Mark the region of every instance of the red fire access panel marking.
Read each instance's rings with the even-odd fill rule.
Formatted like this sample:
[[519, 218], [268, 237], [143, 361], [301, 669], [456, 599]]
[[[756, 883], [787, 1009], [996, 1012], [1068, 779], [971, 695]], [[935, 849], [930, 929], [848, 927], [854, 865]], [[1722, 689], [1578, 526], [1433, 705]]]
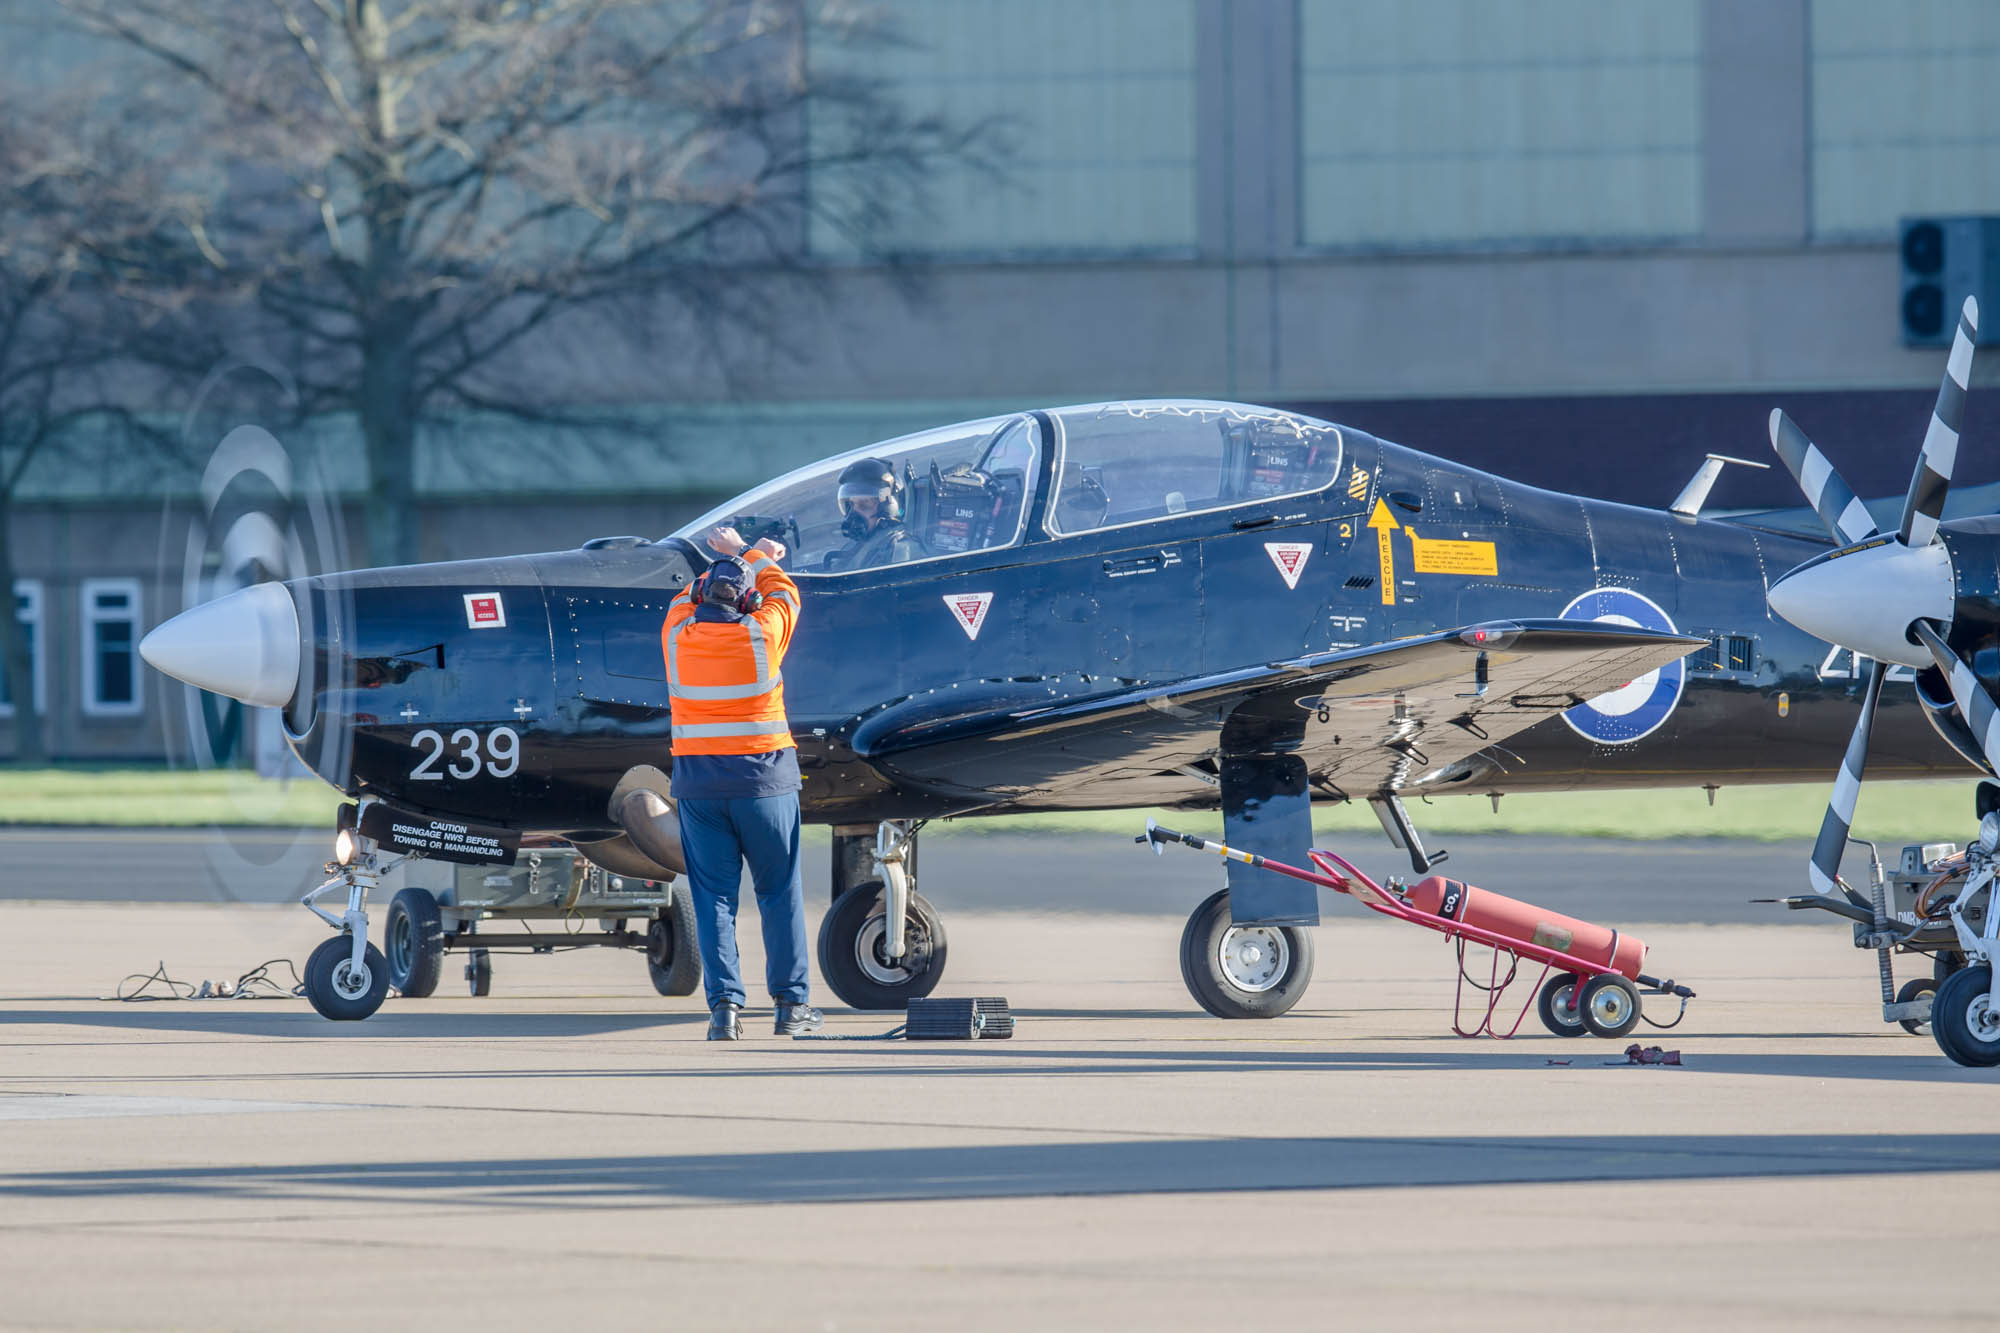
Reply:
[[497, 592], [464, 594], [464, 600], [468, 627], [477, 629], [506, 627], [503, 597]]

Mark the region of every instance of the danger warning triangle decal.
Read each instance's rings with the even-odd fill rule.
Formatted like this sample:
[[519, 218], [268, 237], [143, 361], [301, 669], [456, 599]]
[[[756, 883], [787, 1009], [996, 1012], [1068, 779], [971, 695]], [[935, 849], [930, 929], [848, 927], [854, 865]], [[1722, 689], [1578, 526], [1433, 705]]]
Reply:
[[1289, 589], [1296, 589], [1311, 552], [1311, 543], [1295, 542], [1268, 542], [1263, 544]]
[[945, 594], [943, 599], [959, 624], [971, 640], [976, 640], [985, 619], [993, 597], [992, 592]]

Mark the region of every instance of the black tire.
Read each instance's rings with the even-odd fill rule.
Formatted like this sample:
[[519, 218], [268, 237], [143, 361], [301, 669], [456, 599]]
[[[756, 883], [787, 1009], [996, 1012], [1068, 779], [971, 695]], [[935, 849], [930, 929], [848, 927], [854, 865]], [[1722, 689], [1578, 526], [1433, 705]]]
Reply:
[[406, 888], [395, 894], [386, 916], [383, 936], [384, 952], [388, 962], [390, 984], [407, 998], [424, 998], [433, 995], [441, 979], [444, 954], [442, 922], [435, 896], [422, 888]]
[[[1917, 978], [1905, 982], [1896, 994], [1895, 1002], [1899, 1004], [1908, 1003], [1926, 995], [1935, 996], [1939, 984], [1931, 978]], [[1905, 1031], [1913, 1035], [1928, 1035], [1932, 1029], [1929, 1022], [1900, 1018], [1899, 1022]]]
[[389, 971], [383, 955], [372, 943], [365, 946], [362, 966], [365, 976], [355, 977], [351, 971], [352, 935], [346, 931], [319, 944], [308, 958], [303, 979], [304, 991], [313, 1008], [325, 1018], [336, 1021], [356, 1021], [368, 1018], [380, 1008], [389, 988]]
[[1939, 988], [1952, 975], [1965, 967], [1965, 958], [1963, 953], [1955, 949], [1943, 949], [1933, 954], [1933, 979]]
[[1987, 1015], [1991, 976], [1990, 966], [1982, 965], [1962, 969], [1952, 975], [1939, 989], [1933, 1001], [1932, 1034], [1940, 1048], [1954, 1062], [1966, 1067], [1989, 1067], [2000, 1063], [2000, 1023], [1984, 1027], [1979, 1021]]
[[933, 906], [919, 894], [911, 892], [905, 934], [905, 955], [893, 964], [880, 950], [887, 916], [881, 880], [853, 884], [836, 898], [823, 919], [817, 938], [817, 955], [824, 983], [842, 1002], [857, 1010], [895, 1010], [905, 1008], [909, 1000], [928, 996], [941, 981], [947, 958], [947, 941], [942, 923]]
[[476, 948], [469, 951], [464, 970], [464, 976], [468, 984], [469, 994], [474, 997], [483, 997], [490, 994], [492, 982], [492, 969], [490, 949]]
[[1620, 974], [1606, 973], [1593, 977], [1584, 984], [1578, 999], [1579, 1015], [1585, 1028], [1592, 1035], [1609, 1039], [1624, 1037], [1635, 1028], [1641, 1017], [1641, 1001], [1636, 987]]
[[1576, 995], [1581, 979], [1574, 974], [1558, 972], [1551, 975], [1541, 988], [1537, 1003], [1537, 1011], [1541, 1021], [1550, 1032], [1559, 1037], [1578, 1037], [1586, 1035], [1587, 1031], [1576, 1008]]
[[1302, 998], [1311, 980], [1314, 963], [1313, 937], [1306, 928], [1287, 926], [1253, 926], [1238, 928], [1232, 924], [1228, 892], [1225, 888], [1206, 899], [1190, 914], [1182, 935], [1179, 954], [1183, 980], [1193, 998], [1210, 1014], [1225, 1019], [1270, 1019], [1285, 1013]]
[[663, 996], [675, 997], [692, 995], [701, 985], [702, 974], [690, 889], [683, 883], [672, 890], [671, 904], [664, 914], [653, 921], [648, 931], [646, 952], [649, 974], [656, 991]]

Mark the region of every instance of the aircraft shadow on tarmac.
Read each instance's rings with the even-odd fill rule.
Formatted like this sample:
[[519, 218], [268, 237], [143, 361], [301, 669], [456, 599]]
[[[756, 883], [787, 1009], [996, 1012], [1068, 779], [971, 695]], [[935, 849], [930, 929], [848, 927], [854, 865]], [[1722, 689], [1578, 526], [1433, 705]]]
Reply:
[[1509, 1184], [1808, 1177], [1834, 1174], [1897, 1175], [2000, 1170], [2000, 1134], [1790, 1135], [1776, 1134], [1409, 1138], [1358, 1137], [1196, 1138], [700, 1155], [436, 1160], [13, 1173], [0, 1177], [0, 1199], [162, 1196], [215, 1201], [417, 1203], [512, 1209], [731, 1203], [794, 1203], [1490, 1185]]

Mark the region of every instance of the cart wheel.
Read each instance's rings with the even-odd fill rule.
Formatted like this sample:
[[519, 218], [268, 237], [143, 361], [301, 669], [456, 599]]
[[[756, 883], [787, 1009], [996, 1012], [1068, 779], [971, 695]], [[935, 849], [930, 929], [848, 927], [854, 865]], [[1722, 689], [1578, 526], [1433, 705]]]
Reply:
[[1204, 1010], [1217, 1017], [1233, 1019], [1273, 1018], [1291, 1009], [1303, 995], [1311, 979], [1314, 961], [1313, 937], [1305, 928], [1261, 925], [1237, 926], [1232, 923], [1227, 889], [1215, 893], [1195, 909], [1185, 925], [1180, 948], [1181, 971], [1187, 988]]
[[1990, 1008], [1991, 969], [1987, 964], [1960, 969], [1941, 986], [1933, 999], [1932, 1035], [1946, 1055], [1961, 1066], [1984, 1067], [2000, 1064], [2000, 1014]]
[[663, 996], [684, 996], [692, 994], [700, 986], [702, 974], [690, 891], [683, 885], [672, 891], [671, 904], [662, 916], [654, 920], [648, 930], [646, 952], [649, 973], [656, 991]]
[[337, 1021], [357, 1021], [371, 1016], [382, 1004], [389, 986], [388, 967], [380, 951], [372, 944], [365, 946], [362, 965], [358, 972], [352, 965], [352, 934], [343, 932], [317, 945], [308, 959], [303, 978], [304, 991], [313, 1008], [325, 1018]]
[[424, 998], [433, 995], [440, 981], [444, 951], [442, 921], [434, 895], [421, 888], [405, 888], [396, 894], [385, 917], [384, 942], [391, 985], [407, 998]]
[[[1896, 994], [1895, 1002], [1899, 1004], [1908, 1003], [1926, 996], [1934, 997], [1939, 984], [1931, 978], [1916, 978], [1904, 983]], [[1900, 1024], [1906, 1032], [1916, 1035], [1925, 1035], [1931, 1031], [1931, 1024], [1927, 1021], [1900, 1019]]]
[[464, 975], [469, 987], [469, 993], [476, 998], [490, 994], [492, 978], [490, 951], [483, 948], [470, 950], [464, 970]]
[[1622, 975], [1607, 973], [1593, 977], [1582, 986], [1579, 1001], [1580, 1016], [1584, 1027], [1593, 1035], [1605, 1038], [1623, 1037], [1632, 1031], [1640, 1019], [1641, 1003], [1636, 987]]
[[1538, 997], [1537, 1010], [1541, 1021], [1550, 1032], [1559, 1037], [1575, 1037], [1585, 1035], [1586, 1030], [1576, 1007], [1576, 993], [1580, 979], [1570, 973], [1554, 973], [1544, 984]]
[[1939, 987], [1952, 975], [1966, 966], [1964, 954], [1956, 949], [1944, 949], [1933, 954], [1933, 979]]

